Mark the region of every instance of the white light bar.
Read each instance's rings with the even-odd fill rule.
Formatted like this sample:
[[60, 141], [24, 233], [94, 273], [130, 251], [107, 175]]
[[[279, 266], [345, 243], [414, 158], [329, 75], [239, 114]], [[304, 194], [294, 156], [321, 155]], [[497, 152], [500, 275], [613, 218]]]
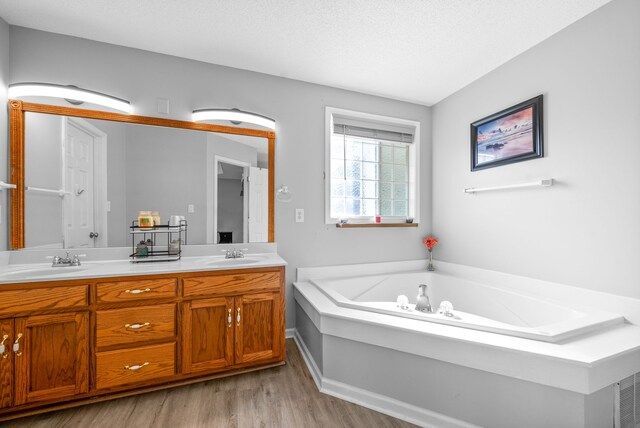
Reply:
[[108, 95], [93, 91], [75, 87], [53, 84], [28, 82], [24, 83], [10, 84], [8, 90], [8, 98], [13, 99], [28, 96], [34, 96], [53, 97], [80, 101], [100, 105], [128, 113], [131, 113], [131, 105], [128, 101]]
[[194, 110], [192, 118], [193, 122], [200, 122], [210, 120], [228, 121], [237, 122], [247, 122], [275, 130], [275, 120], [272, 119], [265, 116], [260, 115], [235, 109], [202, 109], [200, 110]]

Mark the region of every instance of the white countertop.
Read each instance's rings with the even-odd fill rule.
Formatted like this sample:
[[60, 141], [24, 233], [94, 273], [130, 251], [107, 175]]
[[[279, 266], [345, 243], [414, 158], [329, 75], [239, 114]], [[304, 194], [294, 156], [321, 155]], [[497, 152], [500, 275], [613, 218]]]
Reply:
[[93, 260], [84, 262], [78, 267], [65, 266], [52, 268], [50, 263], [39, 263], [7, 264], [0, 267], [0, 284], [49, 281], [109, 277], [191, 272], [236, 269], [245, 269], [280, 266], [284, 266], [288, 263], [274, 252], [248, 253], [245, 258], [227, 259], [221, 255], [210, 256], [212, 255], [182, 257], [179, 261], [159, 262], [148, 262], [132, 263], [129, 259], [107, 260]]

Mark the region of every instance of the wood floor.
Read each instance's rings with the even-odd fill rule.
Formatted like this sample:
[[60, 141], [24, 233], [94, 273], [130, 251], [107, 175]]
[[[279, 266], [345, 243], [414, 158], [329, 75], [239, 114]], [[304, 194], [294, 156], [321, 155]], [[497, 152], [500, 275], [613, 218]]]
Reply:
[[287, 343], [287, 365], [226, 378], [75, 408], [6, 422], [1, 426], [9, 428], [47, 427], [135, 428], [190, 427], [286, 427], [297, 428], [320, 427], [409, 427], [413, 425], [351, 403], [320, 393], [317, 389], [293, 340], [289, 339]]

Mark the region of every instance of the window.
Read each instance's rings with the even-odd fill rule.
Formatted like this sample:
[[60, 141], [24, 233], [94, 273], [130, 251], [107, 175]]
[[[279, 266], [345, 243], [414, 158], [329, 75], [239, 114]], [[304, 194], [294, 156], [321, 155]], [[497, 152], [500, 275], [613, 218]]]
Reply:
[[416, 122], [343, 110], [327, 107], [327, 124], [326, 197], [326, 223], [336, 223], [341, 219], [348, 218], [354, 221], [369, 222], [373, 217], [381, 216], [383, 222], [403, 222], [410, 216], [417, 224], [418, 218], [418, 180], [417, 159], [420, 123]]

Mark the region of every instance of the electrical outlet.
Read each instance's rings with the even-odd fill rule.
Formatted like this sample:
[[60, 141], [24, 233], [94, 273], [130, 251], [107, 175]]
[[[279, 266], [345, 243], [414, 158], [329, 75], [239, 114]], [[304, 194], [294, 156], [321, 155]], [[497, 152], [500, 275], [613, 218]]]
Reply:
[[296, 209], [295, 212], [295, 221], [299, 223], [305, 222], [304, 221], [304, 209]]
[[163, 114], [169, 114], [169, 100], [164, 98], [158, 98], [157, 101], [157, 109], [158, 113]]
[[188, 213], [193, 213], [195, 212], [195, 208], [193, 204], [188, 204]]

